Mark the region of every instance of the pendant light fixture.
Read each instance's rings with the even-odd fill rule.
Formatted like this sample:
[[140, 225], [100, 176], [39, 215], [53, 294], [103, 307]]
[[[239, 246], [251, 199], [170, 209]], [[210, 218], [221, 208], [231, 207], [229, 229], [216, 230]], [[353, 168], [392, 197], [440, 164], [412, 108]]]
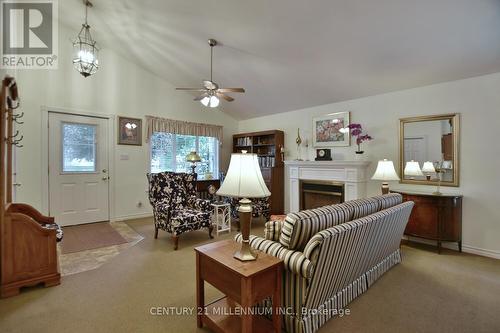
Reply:
[[88, 8], [93, 7], [93, 4], [87, 0], [83, 0], [85, 7], [85, 21], [77, 37], [73, 43], [73, 63], [74, 67], [82, 76], [87, 77], [95, 73], [99, 69], [98, 58], [98, 53], [99, 49], [96, 41], [92, 37], [90, 31], [90, 27], [87, 22]]

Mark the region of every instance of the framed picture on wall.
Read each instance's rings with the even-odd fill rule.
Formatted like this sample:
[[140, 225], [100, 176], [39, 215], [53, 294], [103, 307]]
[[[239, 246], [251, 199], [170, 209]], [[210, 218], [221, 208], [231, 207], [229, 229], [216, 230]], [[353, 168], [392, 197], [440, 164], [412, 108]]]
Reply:
[[350, 146], [350, 132], [346, 128], [350, 123], [350, 112], [341, 112], [337, 113], [334, 113], [323, 116], [313, 118], [313, 147], [329, 147]]
[[118, 144], [123, 145], [135, 145], [142, 146], [142, 119], [136, 118], [123, 117], [119, 116], [118, 119]]

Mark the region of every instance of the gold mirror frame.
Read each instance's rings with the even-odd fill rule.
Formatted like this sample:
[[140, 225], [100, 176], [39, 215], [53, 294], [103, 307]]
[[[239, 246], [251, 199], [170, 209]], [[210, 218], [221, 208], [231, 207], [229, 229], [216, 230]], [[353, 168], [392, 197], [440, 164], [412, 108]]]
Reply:
[[408, 184], [427, 185], [432, 185], [436, 186], [439, 182], [436, 180], [427, 180], [405, 179], [403, 172], [405, 167], [404, 162], [404, 125], [407, 124], [417, 122], [443, 120], [451, 120], [453, 130], [452, 134], [453, 140], [453, 181], [441, 181], [441, 186], [458, 187], [459, 185], [459, 171], [460, 167], [459, 160], [459, 148], [460, 144], [459, 140], [460, 126], [460, 113], [455, 113], [453, 114], [445, 114], [439, 115], [423, 116], [404, 118], [400, 118], [399, 145], [399, 171], [400, 183]]

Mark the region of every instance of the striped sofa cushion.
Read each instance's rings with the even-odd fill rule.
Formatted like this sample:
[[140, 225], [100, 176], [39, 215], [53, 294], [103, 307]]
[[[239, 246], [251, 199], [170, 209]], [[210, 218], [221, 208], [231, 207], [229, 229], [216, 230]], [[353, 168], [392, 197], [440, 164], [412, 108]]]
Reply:
[[380, 207], [379, 201], [372, 198], [366, 198], [362, 199], [358, 199], [345, 202], [342, 204], [352, 208], [354, 212], [350, 220], [354, 220], [359, 218], [364, 217], [379, 211], [379, 205]]
[[309, 210], [305, 210], [300, 212], [288, 214], [285, 220], [280, 233], [279, 242], [288, 249], [299, 250], [299, 251], [303, 250], [311, 237], [320, 231], [348, 221], [352, 218], [354, 211], [354, 207], [343, 204], [331, 205]]
[[277, 221], [269, 221], [265, 223], [265, 227], [264, 231], [265, 235], [265, 239], [269, 240], [278, 241], [280, 236], [282, 227], [284, 223], [284, 220], [279, 220]]
[[397, 205], [401, 203], [402, 203], [402, 195], [398, 193], [392, 193], [383, 195], [375, 196], [370, 198], [378, 201], [379, 205], [378, 210], [383, 210]]

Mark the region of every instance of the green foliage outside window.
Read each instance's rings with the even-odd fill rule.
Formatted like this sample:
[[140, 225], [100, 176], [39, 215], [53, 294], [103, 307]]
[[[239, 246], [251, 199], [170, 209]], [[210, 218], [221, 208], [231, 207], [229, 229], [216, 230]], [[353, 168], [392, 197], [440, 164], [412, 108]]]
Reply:
[[186, 161], [186, 156], [192, 151], [197, 151], [203, 161], [197, 163], [196, 171], [200, 179], [204, 178], [207, 173], [211, 172], [215, 178], [218, 174], [218, 162], [219, 158], [218, 151], [218, 139], [211, 137], [199, 137], [187, 135], [178, 135], [169, 133], [155, 132], [152, 136], [150, 141], [151, 149], [151, 172], [154, 173], [165, 171], [184, 172], [191, 172], [191, 163]]

